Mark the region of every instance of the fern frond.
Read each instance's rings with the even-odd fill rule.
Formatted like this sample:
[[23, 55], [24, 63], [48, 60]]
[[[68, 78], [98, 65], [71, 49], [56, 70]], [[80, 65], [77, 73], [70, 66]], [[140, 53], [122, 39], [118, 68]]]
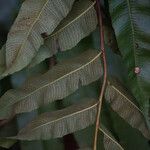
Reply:
[[144, 117], [142, 111], [133, 103], [133, 99], [122, 86], [118, 83], [114, 81], [112, 81], [112, 82], [108, 84], [106, 89], [105, 96], [107, 102], [110, 103], [111, 106], [114, 111], [116, 112], [127, 122], [134, 128], [138, 129], [146, 138], [150, 139], [150, 133], [146, 125]]
[[62, 51], [69, 49], [70, 49], [76, 45], [80, 40], [87, 36], [93, 31], [96, 29], [97, 23], [96, 10], [95, 12], [94, 6], [95, 2], [93, 2], [90, 0], [80, 0], [76, 2], [75, 2], [72, 9], [66, 18], [61, 21], [61, 22], [51, 35], [49, 39], [46, 42], [46, 43], [50, 48], [51, 50], [56, 51], [57, 51], [58, 47]]
[[[46, 59], [57, 53], [58, 47], [63, 51], [69, 49], [70, 49], [76, 45], [80, 40], [87, 36], [93, 31], [96, 29], [97, 22], [96, 13], [94, 7], [95, 2], [93, 2], [89, 0], [81, 0], [76, 2], [75, 2], [72, 9], [69, 13], [66, 18], [62, 20], [58, 26], [45, 42], [45, 45], [42, 45], [38, 50], [32, 59], [32, 61], [30, 60], [28, 67], [32, 67]], [[7, 67], [3, 65], [4, 66], [1, 66], [3, 72]], [[0, 54], [0, 57], [4, 57], [5, 59], [5, 54]], [[72, 35], [72, 31], [74, 32]], [[4, 50], [6, 51], [5, 53], [8, 51]], [[5, 60], [6, 62], [8, 61], [6, 60]]]
[[129, 86], [137, 100], [141, 109], [142, 109], [146, 118], [147, 123], [150, 130], [150, 115], [149, 117], [150, 106], [149, 102], [150, 96], [149, 92], [150, 78], [150, 74], [149, 76], [150, 71], [149, 67], [150, 61], [149, 63], [150, 57], [149, 53], [150, 45], [150, 11], [150, 1], [148, 0], [118, 0], [120, 1], [114, 0], [109, 0], [110, 12], [112, 20], [112, 24], [114, 28], [117, 40], [118, 46], [119, 49], [123, 57], [123, 60], [126, 65], [128, 72]]
[[44, 104], [47, 104], [56, 100], [62, 99], [75, 91], [79, 88], [79, 85], [87, 85], [92, 82], [97, 80], [101, 77], [102, 73], [102, 69], [101, 65], [100, 56], [101, 53], [99, 53], [94, 50], [90, 50], [83, 53], [79, 56], [69, 60], [62, 62], [51, 69], [46, 73], [37, 77], [34, 78], [26, 81], [24, 85], [20, 88], [18, 89], [14, 89], [10, 90], [3, 95], [0, 99], [0, 119], [4, 119], [9, 117], [13, 114], [17, 114], [23, 112], [28, 112], [37, 108]]
[[73, 105], [64, 109], [52, 112], [50, 112], [42, 114], [35, 119], [31, 122], [17, 134], [17, 136], [11, 138], [11, 139], [28, 140], [45, 140], [47, 139], [61, 137], [65, 135], [85, 128], [94, 123], [96, 115], [97, 109], [97, 102], [94, 100], [88, 100], [87, 98], [87, 101], [83, 103]]
[[47, 58], [48, 58], [53, 55], [51, 54], [56, 54], [59, 48], [62, 51], [64, 51], [72, 48], [77, 45], [78, 42], [82, 39], [89, 35], [90, 33], [96, 29], [97, 24], [97, 20], [96, 13], [94, 7], [95, 2], [93, 2], [90, 0], [80, 0], [75, 2], [72, 9], [69, 13], [65, 19], [63, 19], [56, 29], [54, 31], [45, 42], [45, 48], [47, 45], [47, 48], [39, 49], [39, 54], [38, 52], [30, 66], [33, 66], [39, 63]]
[[[29, 69], [33, 67], [43, 61], [47, 58], [48, 58], [54, 55], [53, 51], [50, 50], [46, 45], [42, 45], [39, 50], [38, 50], [36, 55], [29, 64], [26, 68]], [[3, 74], [7, 67], [6, 66], [6, 56], [5, 58], [6, 50], [6, 45], [3, 45], [3, 46], [0, 51], [0, 78], [4, 78], [1, 76]]]
[[3, 74], [2, 76], [5, 76], [13, 73], [20, 70], [28, 65], [36, 54], [40, 47], [44, 42], [43, 38], [42, 38], [41, 34], [45, 33], [49, 35], [50, 34], [51, 34], [63, 18], [65, 18], [68, 13], [71, 9], [74, 0], [57, 0], [53, 1], [49, 0], [36, 0], [36, 2], [33, 0], [27, 0], [29, 1], [24, 1], [21, 8], [19, 13], [8, 35], [6, 45], [6, 64], [7, 68]]
[[101, 125], [101, 128], [98, 129], [104, 134], [103, 141], [104, 146], [105, 150], [124, 150], [122, 147], [115, 139], [111, 134], [104, 126], [105, 125]]

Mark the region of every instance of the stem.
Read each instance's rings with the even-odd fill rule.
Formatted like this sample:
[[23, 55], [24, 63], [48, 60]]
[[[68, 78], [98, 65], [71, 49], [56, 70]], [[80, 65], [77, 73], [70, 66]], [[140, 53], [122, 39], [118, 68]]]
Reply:
[[99, 98], [98, 107], [96, 119], [96, 125], [95, 130], [94, 141], [93, 150], [96, 150], [97, 148], [97, 144], [98, 132], [100, 125], [100, 117], [102, 105], [103, 96], [105, 91], [105, 89], [107, 78], [107, 69], [106, 56], [105, 52], [104, 39], [104, 33], [103, 28], [102, 15], [100, 5], [100, 0], [96, 0], [97, 12], [97, 16], [99, 25], [100, 39], [100, 43], [102, 54], [103, 65], [104, 71], [104, 75], [103, 82]]

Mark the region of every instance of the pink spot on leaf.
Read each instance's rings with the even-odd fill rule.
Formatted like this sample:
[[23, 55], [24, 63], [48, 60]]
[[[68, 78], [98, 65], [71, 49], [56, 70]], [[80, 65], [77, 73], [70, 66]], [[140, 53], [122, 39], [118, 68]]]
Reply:
[[135, 67], [134, 73], [135, 72], [137, 74], [139, 74], [141, 70], [139, 67]]

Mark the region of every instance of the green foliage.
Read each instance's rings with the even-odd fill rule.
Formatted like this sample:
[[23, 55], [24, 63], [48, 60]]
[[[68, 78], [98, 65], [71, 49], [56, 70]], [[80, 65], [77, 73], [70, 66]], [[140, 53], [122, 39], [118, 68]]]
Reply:
[[131, 0], [110, 0], [109, 3], [110, 13], [112, 18], [112, 22], [115, 32], [119, 48], [123, 57], [124, 63], [126, 64], [128, 71], [128, 77], [130, 89], [131, 89], [139, 104], [146, 117], [148, 123], [149, 121], [149, 102], [150, 96], [149, 94], [150, 76], [149, 77], [150, 71], [149, 66], [150, 60], [149, 62], [150, 55], [149, 51], [150, 43], [150, 32], [149, 28], [150, 24], [150, 1], [148, 0], [137, 0], [139, 1]]
[[[38, 148], [44, 150], [49, 148], [63, 150], [65, 149], [65, 137], [69, 134], [71, 134], [79, 149], [92, 149], [94, 128], [96, 118], [99, 95], [103, 79], [103, 68], [101, 62], [102, 52], [94, 49], [99, 49], [99, 37], [97, 28], [97, 19], [95, 6], [97, 2], [89, 0], [57, 0], [53, 1], [49, 0], [36, 0], [24, 1], [17, 17], [8, 34], [6, 43], [0, 51], [0, 77], [6, 83], [6, 76], [11, 75], [11, 83], [13, 88], [5, 92], [0, 99], [0, 146], [8, 148], [18, 141], [21, 141], [21, 149], [28, 149]], [[149, 125], [149, 96], [148, 92], [149, 88], [149, 71], [148, 67], [150, 58], [148, 53], [149, 47], [149, 0], [140, 0], [136, 1], [132, 0], [110, 0], [109, 5], [102, 5], [105, 35], [106, 44], [106, 56], [108, 68], [108, 76], [104, 100], [101, 111], [101, 115], [98, 139], [98, 149], [113, 150], [121, 150], [125, 149], [129, 150], [133, 147], [140, 150], [143, 148], [147, 150], [149, 147], [146, 141], [150, 139], [150, 133], [147, 125]], [[16, 122], [20, 130], [17, 131]], [[19, 76], [23, 80], [20, 82]], [[5, 121], [10, 123], [4, 123]]]

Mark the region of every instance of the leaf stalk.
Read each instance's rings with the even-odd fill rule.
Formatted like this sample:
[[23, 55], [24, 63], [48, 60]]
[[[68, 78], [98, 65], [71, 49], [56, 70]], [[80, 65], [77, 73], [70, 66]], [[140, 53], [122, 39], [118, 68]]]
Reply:
[[100, 38], [100, 46], [102, 53], [102, 57], [103, 65], [104, 73], [103, 82], [99, 98], [98, 107], [96, 119], [96, 123], [95, 130], [94, 139], [93, 150], [97, 150], [97, 146], [98, 132], [101, 124], [100, 124], [101, 122], [100, 117], [102, 105], [102, 102], [105, 90], [107, 79], [107, 68], [106, 55], [104, 43], [104, 32], [103, 27], [102, 14], [100, 6], [100, 0], [96, 0], [97, 13], [97, 17], [99, 26]]

